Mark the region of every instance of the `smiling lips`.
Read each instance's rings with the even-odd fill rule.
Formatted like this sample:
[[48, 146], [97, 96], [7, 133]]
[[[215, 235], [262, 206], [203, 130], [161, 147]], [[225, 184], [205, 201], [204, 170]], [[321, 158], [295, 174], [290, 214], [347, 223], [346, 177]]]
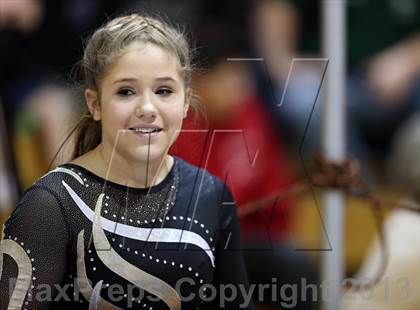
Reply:
[[135, 126], [137, 127], [132, 127], [128, 129], [138, 136], [142, 138], [149, 138], [157, 136], [163, 129], [159, 127], [155, 126]]

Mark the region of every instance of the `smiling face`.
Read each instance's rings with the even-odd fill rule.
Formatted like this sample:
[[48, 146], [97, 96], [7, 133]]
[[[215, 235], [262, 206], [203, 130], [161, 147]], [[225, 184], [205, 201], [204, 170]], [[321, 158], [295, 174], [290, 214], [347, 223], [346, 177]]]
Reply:
[[94, 119], [102, 123], [102, 147], [110, 155], [115, 145], [115, 153], [130, 162], [163, 160], [170, 146], [176, 139], [181, 128], [183, 119], [186, 115], [188, 108], [186, 91], [182, 78], [178, 58], [157, 46], [149, 43], [131, 43], [108, 69], [100, 83], [99, 93], [89, 89], [85, 93], [88, 106]]

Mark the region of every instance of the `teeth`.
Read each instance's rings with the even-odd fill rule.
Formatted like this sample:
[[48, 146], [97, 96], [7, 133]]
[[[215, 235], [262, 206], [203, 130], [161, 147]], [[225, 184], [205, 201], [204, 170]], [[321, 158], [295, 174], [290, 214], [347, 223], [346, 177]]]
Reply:
[[156, 129], [144, 128], [137, 128], [135, 129], [134, 130], [134, 131], [147, 134], [147, 133], [151, 133], [156, 132], [161, 130], [157, 128]]

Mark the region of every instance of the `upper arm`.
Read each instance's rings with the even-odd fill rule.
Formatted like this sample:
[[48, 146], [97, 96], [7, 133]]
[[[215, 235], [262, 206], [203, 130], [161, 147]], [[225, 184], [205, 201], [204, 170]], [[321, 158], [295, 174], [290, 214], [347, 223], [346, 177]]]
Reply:
[[49, 304], [45, 301], [36, 301], [37, 292], [40, 287], [48, 286], [54, 295], [54, 284], [60, 284], [64, 276], [66, 263], [68, 239], [68, 231], [59, 200], [54, 193], [45, 188], [34, 187], [26, 193], [4, 226], [4, 237], [0, 244], [0, 293], [2, 297], [0, 301], [0, 309], [5, 309], [9, 306], [24, 307], [28, 309], [37, 308], [47, 308]]
[[[248, 309], [252, 307], [251, 296], [245, 296], [249, 291], [249, 285], [246, 271], [241, 249], [240, 240], [240, 226], [233, 197], [227, 187], [223, 185], [223, 196], [219, 209], [220, 212], [219, 219], [220, 226], [216, 248], [216, 254], [214, 279], [213, 284], [215, 285], [218, 292], [216, 299], [212, 302], [212, 307], [228, 309]], [[236, 299], [229, 298], [233, 289], [236, 293]]]

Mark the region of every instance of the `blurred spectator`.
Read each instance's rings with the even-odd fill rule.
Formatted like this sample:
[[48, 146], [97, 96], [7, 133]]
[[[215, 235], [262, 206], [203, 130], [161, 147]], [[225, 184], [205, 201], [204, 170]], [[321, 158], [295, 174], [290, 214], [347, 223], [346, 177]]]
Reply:
[[[113, 7], [112, 1], [88, 0], [0, 0], [0, 48], [2, 52], [0, 60], [0, 94], [2, 98], [16, 163], [21, 190], [25, 188], [46, 171], [47, 167], [65, 136], [78, 109], [64, 77], [68, 75], [75, 61], [80, 58], [82, 43], [81, 34], [86, 34], [94, 26], [101, 22], [107, 12], [112, 11]], [[65, 161], [65, 149], [59, 159]]]
[[420, 32], [407, 38], [368, 58], [364, 66], [354, 72], [349, 79], [348, 97], [350, 124], [354, 133], [361, 137], [360, 142], [369, 147], [370, 155], [382, 163], [386, 159], [390, 149], [390, 142], [394, 134], [407, 118], [420, 110], [420, 62], [419, 58]]
[[[390, 0], [386, 1], [373, 1], [353, 2], [349, 3], [348, 43], [350, 71], [348, 95], [349, 115], [353, 133], [358, 138], [359, 146], [368, 151], [367, 155], [378, 163], [383, 164], [389, 153], [391, 140], [394, 134], [407, 118], [420, 109], [420, 63], [419, 58], [420, 36], [420, 3], [415, 0], [400, 1]], [[384, 173], [383, 169], [379, 169], [379, 173]]]
[[[420, 3], [416, 0], [398, 0], [376, 1], [368, 0], [366, 1], [348, 1], [347, 6], [347, 55], [349, 67], [348, 100], [348, 143], [349, 151], [358, 156], [366, 163], [370, 159], [374, 159], [373, 163], [377, 164], [379, 174], [383, 174], [381, 167], [388, 154], [392, 136], [407, 117], [419, 110], [420, 96], [420, 63], [419, 58], [420, 34]], [[321, 41], [321, 2], [298, 0], [294, 1], [301, 15], [301, 37], [299, 45], [299, 50], [309, 53], [320, 53]], [[365, 164], [364, 169], [369, 167]]]
[[[287, 139], [292, 150], [297, 153], [303, 138], [307, 123], [314, 107], [310, 126], [307, 131], [303, 150], [306, 158], [311, 157], [319, 147], [320, 107], [319, 100], [315, 103], [326, 65], [325, 60], [302, 60], [302, 58], [316, 58], [311, 55], [301, 55], [298, 49], [300, 37], [301, 19], [295, 6], [290, 1], [280, 0], [254, 1], [254, 7], [249, 16], [250, 35], [252, 40], [254, 53], [256, 57], [264, 58], [264, 64], [258, 63], [254, 66], [255, 76], [260, 94], [266, 104], [266, 108], [269, 112], [279, 132]], [[300, 59], [293, 62], [294, 57]], [[292, 62], [293, 67], [291, 71]]]
[[[195, 76], [194, 83], [206, 111], [207, 120], [199, 115], [198, 120], [188, 119], [183, 126], [184, 130], [199, 129], [195, 132], [187, 131], [181, 133], [171, 151], [173, 155], [178, 155], [195, 164], [206, 168], [226, 182], [235, 197], [239, 211], [247, 205], [268, 197], [285, 189], [292, 183], [293, 175], [287, 152], [278, 139], [260, 99], [256, 95], [248, 62], [228, 60], [226, 59], [243, 56], [243, 50], [246, 45], [241, 38], [240, 32], [234, 31], [234, 26], [221, 23], [210, 23], [210, 25], [202, 25], [198, 33], [198, 46], [200, 62], [204, 69]], [[261, 210], [241, 218], [241, 227], [244, 255], [251, 283], [271, 285], [274, 278], [278, 285], [299, 283], [303, 277], [309, 283], [314, 283], [314, 275], [305, 255], [295, 251], [288, 235], [292, 213], [290, 208], [292, 201], [282, 201], [276, 202], [274, 200], [264, 204]], [[259, 292], [255, 292], [256, 301], [270, 309], [278, 309], [279, 301], [272, 300], [271, 293], [267, 291], [263, 296], [258, 296]], [[298, 302], [296, 309], [310, 309], [310, 296], [307, 302]]]

